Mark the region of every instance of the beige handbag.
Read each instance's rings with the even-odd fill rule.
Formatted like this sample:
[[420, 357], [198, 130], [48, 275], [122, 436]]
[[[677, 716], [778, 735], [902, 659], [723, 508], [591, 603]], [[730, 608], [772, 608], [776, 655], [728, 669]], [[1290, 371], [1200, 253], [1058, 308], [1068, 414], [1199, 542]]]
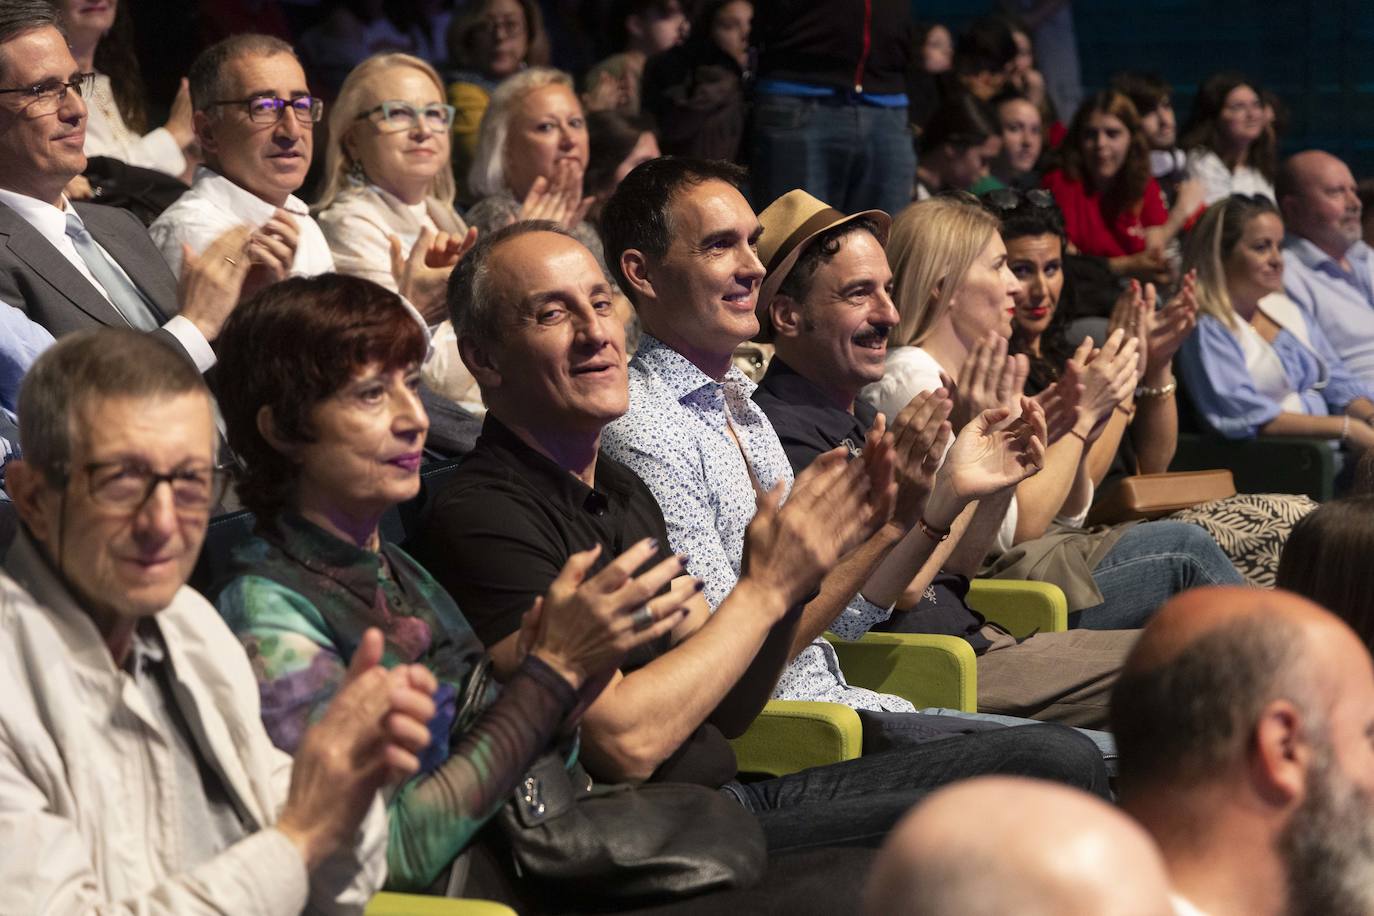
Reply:
[[1118, 480], [1097, 496], [1087, 518], [1087, 525], [1110, 524], [1133, 520], [1160, 518], [1176, 511], [1237, 494], [1230, 470], [1212, 470], [1133, 475]]

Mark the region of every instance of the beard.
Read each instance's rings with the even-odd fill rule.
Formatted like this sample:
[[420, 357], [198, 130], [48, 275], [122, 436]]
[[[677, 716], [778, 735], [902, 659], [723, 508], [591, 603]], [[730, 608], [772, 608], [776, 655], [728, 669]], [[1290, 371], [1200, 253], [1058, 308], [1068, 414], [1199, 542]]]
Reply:
[[1374, 912], [1374, 794], [1352, 782], [1333, 765], [1330, 748], [1324, 748], [1309, 770], [1308, 781], [1311, 790], [1279, 838], [1279, 851], [1287, 870], [1289, 893], [1286, 911], [1291, 916], [1363, 916]]

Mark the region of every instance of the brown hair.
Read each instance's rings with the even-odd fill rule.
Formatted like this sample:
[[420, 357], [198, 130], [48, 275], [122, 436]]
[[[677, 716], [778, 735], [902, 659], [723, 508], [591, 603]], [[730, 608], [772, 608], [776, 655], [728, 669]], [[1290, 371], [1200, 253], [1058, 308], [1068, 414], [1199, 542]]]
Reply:
[[1112, 90], [1104, 90], [1096, 93], [1082, 103], [1075, 115], [1060, 149], [1064, 174], [1073, 180], [1086, 183], [1088, 179], [1082, 144], [1088, 120], [1093, 114], [1106, 114], [1117, 118], [1129, 133], [1130, 138], [1126, 158], [1110, 187], [1098, 189], [1109, 211], [1118, 213], [1139, 210], [1150, 175], [1149, 147], [1141, 128], [1139, 115], [1128, 95]]
[[375, 362], [388, 369], [420, 363], [428, 347], [426, 332], [399, 296], [370, 281], [336, 274], [324, 274], [312, 277], [294, 277], [269, 286], [235, 309], [217, 341], [216, 391], [227, 428], [230, 445], [242, 463], [237, 490], [244, 505], [262, 518], [273, 517], [290, 503], [299, 471], [290, 459], [275, 449], [258, 430], [257, 419], [261, 407], [270, 407], [277, 435], [289, 441], [312, 442], [311, 415], [318, 404], [341, 388], [361, 369]]
[[1369, 559], [1374, 553], [1374, 495], [1365, 494], [1328, 502], [1298, 521], [1293, 528], [1281, 553], [1275, 585], [1304, 596], [1327, 608], [1351, 626], [1367, 646], [1374, 646], [1374, 568]]

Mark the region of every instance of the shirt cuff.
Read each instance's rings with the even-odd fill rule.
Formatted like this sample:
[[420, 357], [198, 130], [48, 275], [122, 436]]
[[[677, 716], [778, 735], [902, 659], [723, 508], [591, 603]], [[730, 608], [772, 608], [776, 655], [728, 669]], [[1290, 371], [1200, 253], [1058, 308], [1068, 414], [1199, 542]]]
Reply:
[[202, 333], [189, 319], [179, 315], [169, 320], [162, 329], [173, 336], [187, 352], [198, 369], [203, 374], [213, 367], [217, 361], [215, 353]]
[[872, 603], [857, 593], [848, 605], [832, 623], [830, 629], [840, 638], [850, 641], [859, 639], [874, 626], [889, 619], [895, 605], [884, 607]]

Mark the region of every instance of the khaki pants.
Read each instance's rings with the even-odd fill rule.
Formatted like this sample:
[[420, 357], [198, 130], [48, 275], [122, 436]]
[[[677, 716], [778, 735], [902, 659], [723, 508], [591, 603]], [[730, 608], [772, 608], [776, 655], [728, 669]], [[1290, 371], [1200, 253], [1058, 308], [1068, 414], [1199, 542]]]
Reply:
[[979, 712], [1004, 714], [1086, 728], [1108, 727], [1110, 692], [1126, 657], [1141, 631], [1137, 630], [1077, 630], [1037, 634], [1020, 643], [996, 627], [985, 627], [982, 634], [994, 644], [977, 660]]

